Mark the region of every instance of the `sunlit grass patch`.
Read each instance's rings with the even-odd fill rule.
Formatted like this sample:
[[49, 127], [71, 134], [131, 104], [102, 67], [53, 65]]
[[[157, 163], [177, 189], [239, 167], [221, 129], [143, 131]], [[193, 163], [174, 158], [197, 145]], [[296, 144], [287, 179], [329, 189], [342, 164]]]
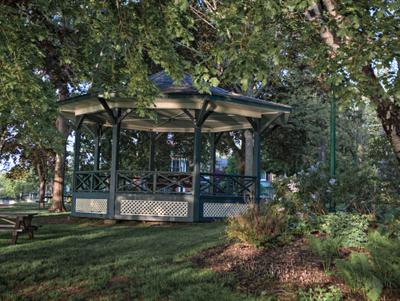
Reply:
[[[132, 300], [136, 299], [153, 300], [242, 300], [249, 298], [233, 291], [211, 270], [195, 268], [188, 258], [204, 249], [223, 242], [225, 225], [221, 223], [195, 224], [170, 224], [158, 226], [142, 224], [122, 223], [110, 226], [100, 222], [82, 219], [65, 222], [63, 215], [59, 216], [61, 223], [46, 224], [45, 215], [33, 218], [41, 225], [32, 241], [22, 235], [17, 246], [10, 245], [10, 238], [8, 234], [0, 234], [0, 300], [81, 300], [85, 299], [104, 300]], [[26, 211], [26, 207], [18, 210]]]

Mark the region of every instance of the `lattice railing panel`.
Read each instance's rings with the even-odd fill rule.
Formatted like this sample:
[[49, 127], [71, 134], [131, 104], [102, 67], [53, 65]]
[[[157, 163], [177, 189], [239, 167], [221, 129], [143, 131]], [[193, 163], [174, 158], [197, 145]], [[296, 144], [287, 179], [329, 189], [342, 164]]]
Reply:
[[188, 208], [189, 204], [188, 202], [168, 201], [161, 201], [139, 200], [122, 200], [121, 203], [120, 215], [139, 215], [154, 216], [177, 217], [188, 217]]
[[218, 218], [231, 217], [239, 215], [245, 213], [248, 208], [249, 204], [237, 203], [213, 203], [205, 202], [203, 205], [203, 217], [208, 218]]
[[77, 198], [75, 202], [75, 211], [78, 212], [84, 213], [103, 214], [107, 214], [107, 199], [93, 199], [81, 198]]

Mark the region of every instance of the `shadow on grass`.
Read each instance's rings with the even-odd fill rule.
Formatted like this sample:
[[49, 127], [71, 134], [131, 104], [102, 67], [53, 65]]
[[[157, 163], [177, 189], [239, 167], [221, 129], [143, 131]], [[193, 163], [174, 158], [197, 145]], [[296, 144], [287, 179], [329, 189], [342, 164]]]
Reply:
[[118, 225], [110, 226], [73, 223], [71, 224], [52, 224], [41, 227], [33, 241], [21, 237], [20, 245], [10, 246], [8, 236], [0, 235], [0, 300], [7, 300], [82, 300], [86, 299], [117, 300], [132, 300], [136, 299], [153, 300], [246, 300], [246, 296], [237, 294], [224, 285], [231, 280], [222, 281], [212, 271], [194, 268], [186, 258], [203, 249], [221, 243], [225, 224], [220, 223], [204, 224], [178, 224], [165, 227], [158, 227], [142, 225]]

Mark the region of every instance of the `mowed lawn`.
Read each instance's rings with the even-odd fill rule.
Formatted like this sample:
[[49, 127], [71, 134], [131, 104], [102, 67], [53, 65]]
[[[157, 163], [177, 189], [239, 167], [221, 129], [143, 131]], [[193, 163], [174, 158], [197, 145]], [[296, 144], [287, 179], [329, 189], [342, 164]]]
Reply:
[[[206, 248], [224, 242], [224, 223], [148, 225], [150, 224], [121, 223], [114, 225], [105, 225], [99, 221], [82, 219], [69, 221], [65, 215], [49, 215], [45, 213], [34, 218], [35, 224], [41, 225], [34, 240], [29, 240], [26, 235], [21, 235], [17, 245], [10, 245], [10, 233], [0, 233], [0, 300], [208, 300], [253, 300], [253, 297], [241, 295], [229, 288], [230, 279], [223, 279], [212, 272], [194, 267], [190, 261], [191, 256]], [[13, 210], [28, 211], [24, 207]]]

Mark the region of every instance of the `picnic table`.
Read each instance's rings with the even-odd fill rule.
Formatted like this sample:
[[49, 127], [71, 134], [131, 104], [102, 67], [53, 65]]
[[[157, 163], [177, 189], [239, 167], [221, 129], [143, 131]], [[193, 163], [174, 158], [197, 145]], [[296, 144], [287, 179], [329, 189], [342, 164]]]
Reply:
[[7, 222], [0, 224], [0, 232], [12, 232], [12, 244], [17, 244], [18, 235], [24, 233], [28, 233], [29, 239], [32, 239], [34, 236], [34, 231], [37, 230], [37, 226], [32, 225], [32, 220], [36, 213], [32, 213], [10, 212], [0, 212], [0, 220]]

